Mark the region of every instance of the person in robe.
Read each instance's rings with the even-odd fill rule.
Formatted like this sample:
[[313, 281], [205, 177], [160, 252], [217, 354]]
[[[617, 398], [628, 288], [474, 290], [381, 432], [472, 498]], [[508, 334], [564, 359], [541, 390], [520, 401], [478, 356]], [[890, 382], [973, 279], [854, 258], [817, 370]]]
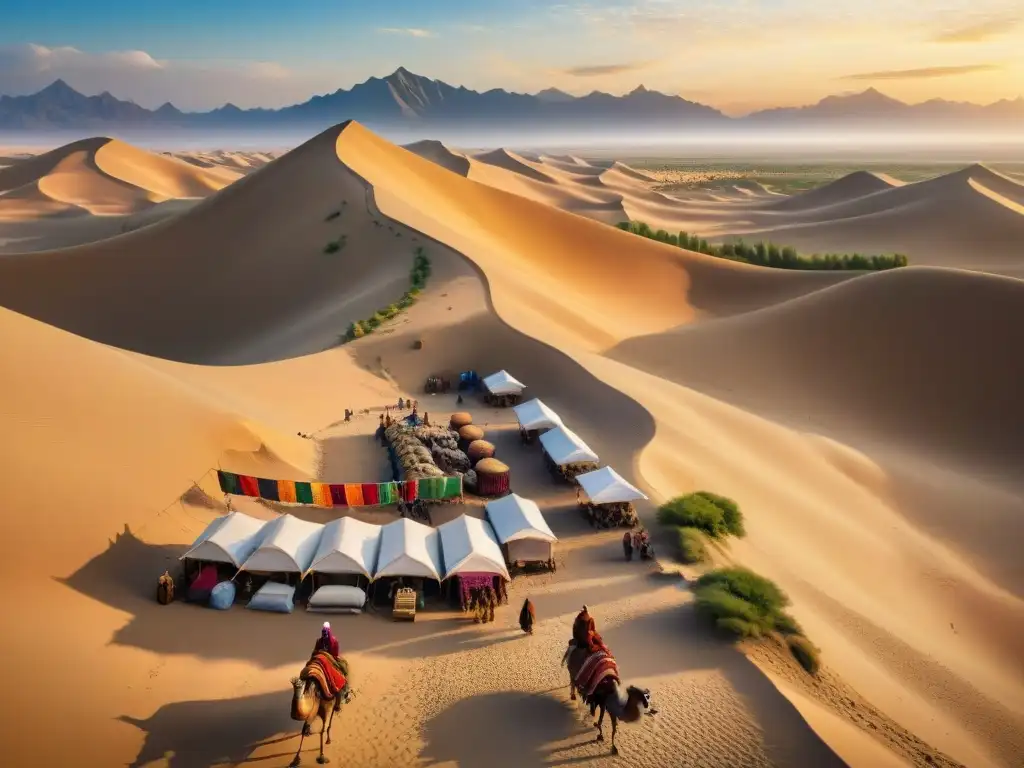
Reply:
[[329, 622], [324, 622], [322, 628], [321, 635], [317, 640], [313, 650], [313, 655], [321, 651], [325, 651], [331, 654], [334, 658], [338, 658], [340, 653], [338, 640], [333, 633]]
[[527, 598], [524, 602], [519, 617], [519, 625], [524, 633], [529, 634], [533, 634], [533, 625], [535, 621], [535, 610], [531, 601]]
[[627, 531], [623, 536], [622, 543], [625, 558], [628, 562], [632, 560], [634, 542], [631, 533]]
[[578, 647], [586, 647], [590, 645], [590, 638], [591, 634], [596, 632], [596, 624], [593, 618], [589, 613], [587, 606], [584, 605], [574, 621], [572, 633], [573, 639]]

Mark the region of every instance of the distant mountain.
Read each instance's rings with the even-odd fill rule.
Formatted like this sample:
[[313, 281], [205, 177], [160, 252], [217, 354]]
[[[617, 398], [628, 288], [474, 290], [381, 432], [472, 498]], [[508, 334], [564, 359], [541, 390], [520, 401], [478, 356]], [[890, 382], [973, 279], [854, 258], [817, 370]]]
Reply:
[[131, 102], [120, 100], [106, 92], [96, 96], [83, 96], [60, 79], [32, 96], [0, 97], [0, 130], [32, 130], [160, 127], [253, 129], [291, 127], [318, 129], [353, 118], [375, 129], [407, 128], [472, 130], [497, 127], [528, 132], [532, 129], [563, 133], [678, 132], [689, 128], [733, 130], [840, 123], [859, 126], [876, 123], [890, 129], [927, 123], [933, 127], [1019, 128], [1024, 117], [1024, 99], [1006, 100], [986, 106], [937, 100], [911, 106], [871, 89], [858, 94], [830, 96], [811, 106], [768, 109], [743, 118], [729, 118], [712, 107], [640, 87], [621, 97], [597, 91], [578, 98], [552, 87], [531, 95], [496, 89], [480, 92], [434, 80], [400, 68], [385, 78], [372, 77], [360, 84], [280, 109], [242, 109], [230, 103], [208, 112], [185, 113], [168, 103], [152, 111]]
[[988, 105], [934, 99], [918, 104], [908, 104], [888, 96], [873, 88], [859, 93], [827, 97], [811, 106], [775, 108], [754, 113], [742, 119], [756, 125], [818, 125], [839, 122], [849, 125], [877, 124], [889, 127], [914, 126], [926, 123], [938, 129], [958, 127], [995, 128], [1021, 128], [1024, 117], [1024, 98], [1004, 100]]

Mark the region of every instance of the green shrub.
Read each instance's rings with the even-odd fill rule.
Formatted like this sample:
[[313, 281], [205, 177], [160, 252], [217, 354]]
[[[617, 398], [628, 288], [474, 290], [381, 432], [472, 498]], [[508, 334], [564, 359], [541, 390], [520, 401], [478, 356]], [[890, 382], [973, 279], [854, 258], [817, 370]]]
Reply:
[[722, 510], [723, 522], [726, 529], [731, 535], [741, 538], [746, 535], [742, 513], [735, 501], [729, 498], [706, 491], [698, 491], [697, 495], [709, 501]]
[[697, 235], [685, 232], [671, 235], [663, 230], [654, 231], [646, 223], [638, 221], [618, 222], [617, 228], [640, 236], [674, 245], [684, 249], [741, 262], [777, 268], [807, 270], [884, 270], [908, 266], [907, 256], [900, 254], [878, 255], [838, 255], [834, 254], [801, 256], [791, 247], [762, 242], [752, 245], [746, 244], [742, 240], [721, 245], [713, 245]]
[[340, 250], [341, 247], [339, 241], [330, 241], [324, 248], [324, 254], [331, 254], [335, 253]]
[[366, 332], [361, 322], [353, 322], [350, 326], [346, 335], [350, 339], [355, 339], [363, 337], [366, 333]]
[[718, 587], [753, 605], [765, 615], [770, 615], [782, 610], [789, 604], [789, 597], [773, 582], [744, 567], [733, 566], [714, 570], [702, 575], [697, 582], [697, 587]]
[[802, 635], [790, 635], [786, 637], [786, 641], [791, 653], [804, 669], [812, 675], [816, 675], [820, 668], [820, 651], [809, 639]]
[[338, 218], [341, 216], [342, 211], [339, 209], [332, 212], [325, 217], [325, 222], [328, 222]]
[[744, 638], [756, 638], [774, 631], [780, 632], [788, 637], [802, 636], [799, 624], [783, 610], [789, 603], [789, 599], [779, 587], [769, 580], [745, 568], [739, 567], [727, 567], [708, 572], [698, 579], [695, 587], [696, 605], [698, 612], [713, 619], [717, 627], [737, 637]]
[[693, 564], [705, 561], [707, 558], [707, 553], [703, 537], [698, 529], [691, 527], [680, 527], [677, 529], [679, 548], [679, 555], [682, 562], [689, 564]]

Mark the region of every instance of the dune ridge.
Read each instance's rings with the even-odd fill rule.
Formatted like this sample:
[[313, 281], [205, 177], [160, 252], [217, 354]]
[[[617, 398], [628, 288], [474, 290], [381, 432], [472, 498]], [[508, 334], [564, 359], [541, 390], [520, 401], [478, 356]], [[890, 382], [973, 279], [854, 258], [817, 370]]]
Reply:
[[[48, 497], [5, 483], [0, 504], [34, 511], [18, 531], [26, 544], [39, 537], [40, 525], [79, 512], [46, 567], [51, 574], [5, 595], [28, 615], [30, 597], [87, 626], [74, 650], [76, 689], [96, 692], [68, 728], [69, 742], [41, 738], [49, 724], [17, 715], [18, 731], [42, 763], [67, 759], [66, 743], [95, 747], [96, 764], [156, 760], [189, 744], [197, 764], [254, 758], [282, 766], [291, 756], [273, 737], [288, 728], [280, 694], [318, 624], [314, 617], [258, 617], [242, 611], [176, 613], [123, 583], [127, 571], [149, 580], [200, 528], [224, 506], [211, 500], [153, 515], [209, 466], [339, 480], [381, 470], [368, 447], [377, 414], [340, 422], [343, 407], [376, 407], [420, 390], [424, 375], [445, 370], [509, 368], [565, 417], [604, 459], [658, 500], [700, 487], [729, 494], [745, 508], [750, 536], [723, 553], [774, 578], [794, 596], [796, 613], [834, 670], [881, 710], [932, 746], [860, 728], [841, 728], [815, 713], [816, 728], [842, 731], [843, 752], [876, 762], [880, 749], [913, 764], [1010, 766], [1021, 747], [1020, 583], [1011, 546], [1020, 516], [1020, 492], [1006, 462], [1019, 451], [1022, 415], [1011, 390], [1020, 373], [1004, 352], [1020, 342], [1021, 281], [947, 270], [911, 269], [866, 276], [759, 269], [645, 240], [472, 178], [461, 177], [350, 122], [324, 133], [166, 222], [98, 244], [0, 259], [0, 304], [14, 395], [5, 414], [5, 467], [13, 477], [30, 476], [44, 466], [75, 466], [72, 482]], [[663, 765], [680, 756], [702, 765], [841, 764], [797, 711], [810, 710], [727, 648], [690, 629], [687, 593], [611, 567], [617, 535], [590, 534], [537, 465], [516, 464], [517, 487], [545, 502], [564, 531], [566, 567], [552, 584], [529, 584], [546, 612], [531, 647], [497, 641], [505, 630], [448, 638], [429, 619], [374, 644], [354, 631], [348, 641], [367, 694], [342, 717], [339, 756], [371, 766], [460, 759], [434, 725], [472, 692], [474, 706], [516, 712], [523, 729], [550, 697], [535, 692], [564, 682], [556, 665], [567, 625], [581, 598], [594, 605], [630, 669], [663, 695], [666, 729], [625, 731], [636, 765]], [[385, 329], [339, 348], [334, 345], [346, 324], [405, 291], [413, 244], [428, 247], [434, 273], [420, 301]], [[244, 738], [223, 727], [197, 735], [184, 716], [197, 699], [246, 723]], [[4, 638], [8, 658], [31, 658], [34, 638], [25, 627]], [[204, 646], [180, 642], [170, 628], [185, 616], [204, 632]], [[531, 654], [527, 678], [502, 672], [510, 653]], [[113, 676], [150, 681], [131, 693], [100, 682]], [[987, 526], [956, 512], [982, 498]], [[255, 657], [248, 637], [277, 618]], [[479, 410], [500, 438], [507, 414]], [[550, 743], [566, 737], [552, 699]], [[424, 400], [434, 415], [456, 406], [453, 397]], [[346, 245], [333, 260], [322, 245], [344, 233]], [[842, 722], [860, 722], [853, 708], [834, 700]], [[587, 760], [587, 746], [569, 744], [562, 756]], [[429, 683], [440, 675], [454, 683], [442, 698]], [[951, 372], [944, 348], [970, 363]], [[52, 672], [33, 671], [32, 684], [53, 684]], [[128, 548], [132, 566], [107, 567]], [[132, 529], [102, 546], [127, 520]], [[386, 727], [394, 739], [366, 738]], [[40, 349], [46, 363], [24, 366]]]

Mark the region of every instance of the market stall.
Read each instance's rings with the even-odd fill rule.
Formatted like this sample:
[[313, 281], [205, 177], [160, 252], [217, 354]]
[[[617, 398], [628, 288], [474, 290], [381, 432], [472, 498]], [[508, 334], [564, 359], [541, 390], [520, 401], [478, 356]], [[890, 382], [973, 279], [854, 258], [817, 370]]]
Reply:
[[[441, 582], [443, 565], [438, 534], [435, 529], [406, 518], [402, 518], [382, 527], [377, 565], [373, 577], [375, 583], [385, 579], [388, 584], [387, 598], [393, 602], [393, 613], [396, 618], [414, 618], [415, 610], [422, 604], [424, 581]], [[409, 590], [415, 592], [411, 615], [409, 614]]]
[[577, 435], [564, 425], [560, 425], [542, 434], [540, 440], [548, 467], [554, 477], [566, 481], [571, 481], [578, 475], [597, 469], [598, 455]]
[[470, 606], [473, 590], [492, 589], [499, 600], [507, 594], [506, 585], [509, 577], [501, 547], [491, 526], [487, 521], [463, 515], [438, 527], [444, 566], [444, 578], [453, 580], [458, 592], [460, 605], [464, 611]]
[[579, 503], [592, 525], [604, 528], [623, 526], [632, 527], [639, 521], [632, 502], [648, 499], [646, 495], [623, 478], [610, 467], [604, 467], [597, 470], [576, 476], [576, 482], [586, 495], [586, 499], [579, 499]]
[[552, 569], [555, 567], [554, 548], [556, 538], [536, 503], [513, 493], [500, 499], [488, 502], [485, 508], [487, 520], [491, 523], [498, 541], [502, 546], [508, 563], [520, 565], [529, 564], [542, 564]]
[[505, 407], [516, 405], [520, 401], [525, 385], [514, 378], [505, 369], [486, 377], [482, 381], [485, 402], [490, 405], [498, 407]]
[[520, 435], [524, 444], [530, 444], [536, 440], [540, 433], [546, 430], [562, 426], [561, 417], [539, 399], [534, 399], [515, 406], [513, 410], [519, 423]]

